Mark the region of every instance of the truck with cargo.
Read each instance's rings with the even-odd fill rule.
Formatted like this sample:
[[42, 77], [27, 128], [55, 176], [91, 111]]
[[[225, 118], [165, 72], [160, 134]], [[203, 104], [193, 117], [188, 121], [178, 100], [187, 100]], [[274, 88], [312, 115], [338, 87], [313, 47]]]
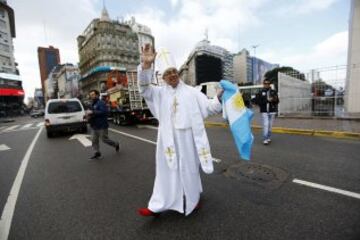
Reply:
[[[152, 115], [145, 101], [141, 96], [139, 90], [137, 82], [137, 71], [125, 71], [123, 72], [117, 73], [117, 76], [109, 76], [108, 84], [107, 96], [110, 107], [110, 116], [115, 124], [120, 125], [125, 125], [137, 123], [155, 123], [156, 119]], [[113, 84], [113, 79], [117, 79], [116, 84]]]

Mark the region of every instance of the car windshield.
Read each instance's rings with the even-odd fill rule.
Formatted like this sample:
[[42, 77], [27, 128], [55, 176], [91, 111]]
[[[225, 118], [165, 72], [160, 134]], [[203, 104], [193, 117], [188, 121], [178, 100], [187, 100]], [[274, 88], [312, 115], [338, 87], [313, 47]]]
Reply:
[[80, 105], [79, 102], [75, 101], [65, 101], [63, 102], [54, 102], [50, 103], [48, 109], [48, 113], [67, 113], [78, 112], [82, 110]]

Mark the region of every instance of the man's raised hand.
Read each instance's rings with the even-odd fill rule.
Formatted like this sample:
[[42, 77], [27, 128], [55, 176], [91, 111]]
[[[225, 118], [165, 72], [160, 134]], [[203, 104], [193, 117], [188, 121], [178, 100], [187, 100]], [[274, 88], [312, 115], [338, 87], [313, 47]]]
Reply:
[[144, 47], [141, 47], [141, 55], [142, 67], [143, 69], [147, 69], [151, 68], [151, 66], [154, 61], [156, 56], [156, 51], [155, 53], [154, 49], [151, 44], [147, 43]]

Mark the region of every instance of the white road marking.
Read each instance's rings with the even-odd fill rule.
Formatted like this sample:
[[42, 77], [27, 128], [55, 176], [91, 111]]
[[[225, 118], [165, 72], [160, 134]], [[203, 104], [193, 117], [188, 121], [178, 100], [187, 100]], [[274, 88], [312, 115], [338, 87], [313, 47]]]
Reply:
[[4, 151], [12, 149], [7, 146], [8, 145], [2, 144], [0, 144], [0, 151]]
[[145, 128], [149, 129], [158, 130], [158, 127], [150, 125], [136, 125], [138, 129], [139, 128]]
[[2, 127], [0, 127], [0, 131], [5, 128], [4, 126]]
[[25, 129], [30, 127], [34, 124], [32, 123], [28, 123], [30, 124], [27, 124], [21, 127], [20, 129]]
[[[109, 128], [109, 130], [125, 136], [135, 139], [149, 143], [154, 144], [152, 145], [157, 145], [157, 143], [147, 139], [143, 138], [137, 136], [122, 132], [112, 128]], [[213, 156], [213, 161], [216, 163], [220, 163], [221, 161], [222, 160], [214, 157]]]
[[11, 131], [20, 126], [21, 125], [12, 125], [14, 126], [9, 126], [11, 127], [6, 128], [3, 130], [4, 132]]
[[137, 136], [122, 132], [112, 128], [109, 128], [109, 130], [125, 136], [135, 139], [149, 143], [156, 145], [156, 142], [151, 141], [144, 138], [139, 137]]
[[36, 126], [36, 127], [40, 127], [44, 125], [44, 122], [39, 122]]
[[70, 140], [77, 139], [84, 147], [88, 147], [92, 145], [92, 143], [87, 137], [91, 136], [90, 135], [80, 134], [76, 134], [74, 135], [68, 139]]
[[22, 183], [27, 166], [32, 152], [37, 141], [43, 128], [41, 127], [34, 138], [26, 152], [26, 153], [22, 161], [14, 182], [11, 189], [6, 203], [3, 210], [0, 221], [0, 240], [7, 240], [10, 229], [15, 208], [18, 196]]
[[296, 183], [300, 184], [314, 188], [316, 188], [332, 192], [355, 198], [360, 199], [360, 194], [348, 191], [335, 188], [324, 185], [319, 184], [306, 181], [297, 179], [293, 179], [293, 182]]

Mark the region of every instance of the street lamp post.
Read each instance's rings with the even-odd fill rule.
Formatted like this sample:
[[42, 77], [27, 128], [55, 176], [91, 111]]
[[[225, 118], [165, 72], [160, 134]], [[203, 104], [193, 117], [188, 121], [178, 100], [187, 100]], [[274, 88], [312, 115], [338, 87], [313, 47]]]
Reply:
[[251, 47], [253, 48], [254, 52], [254, 56], [252, 58], [252, 81], [254, 85], [254, 59], [256, 56], [256, 48], [260, 45], [258, 44], [256, 45], [252, 45]]

